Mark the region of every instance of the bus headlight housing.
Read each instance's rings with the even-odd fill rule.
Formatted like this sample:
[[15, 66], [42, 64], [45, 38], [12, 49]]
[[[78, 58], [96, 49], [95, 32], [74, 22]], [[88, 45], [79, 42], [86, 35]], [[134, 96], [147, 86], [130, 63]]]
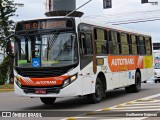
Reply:
[[14, 77], [15, 82], [20, 88], [21, 86], [22, 85], [20, 81], [20, 77], [16, 76], [17, 77]]
[[63, 83], [63, 87], [65, 87], [70, 84], [70, 79], [66, 79]]
[[77, 74], [74, 75], [67, 79], [63, 82], [63, 87], [65, 87], [72, 83], [73, 82], [77, 79]]

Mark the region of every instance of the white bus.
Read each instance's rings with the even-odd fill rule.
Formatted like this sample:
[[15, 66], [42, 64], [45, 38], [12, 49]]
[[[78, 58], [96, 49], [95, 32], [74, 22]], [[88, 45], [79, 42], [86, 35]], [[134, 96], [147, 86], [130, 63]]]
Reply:
[[15, 61], [14, 68], [15, 82], [14, 86], [15, 94], [19, 96], [30, 97], [39, 97], [44, 104], [52, 104], [58, 97], [81, 96], [87, 96], [89, 101], [93, 103], [100, 102], [105, 95], [106, 91], [124, 87], [127, 92], [139, 92], [141, 88], [141, 83], [152, 77], [154, 73], [152, 65], [153, 61], [152, 52], [152, 45], [151, 36], [145, 34], [124, 29], [120, 29], [116, 27], [103, 24], [95, 23], [78, 18], [56, 18], [38, 19], [18, 22], [15, 29], [14, 52]]

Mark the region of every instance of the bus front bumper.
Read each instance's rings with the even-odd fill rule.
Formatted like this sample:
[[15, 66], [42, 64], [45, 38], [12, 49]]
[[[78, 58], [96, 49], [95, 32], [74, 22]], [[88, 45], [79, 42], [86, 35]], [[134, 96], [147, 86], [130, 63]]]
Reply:
[[14, 91], [15, 95], [23, 97], [57, 97], [55, 98], [60, 97], [68, 97], [81, 95], [80, 87], [77, 82], [78, 81], [74, 81], [74, 82], [65, 87], [61, 89], [60, 89], [59, 93], [53, 93], [43, 94], [29, 93], [25, 93], [23, 89], [21, 89], [15, 82], [14, 85]]

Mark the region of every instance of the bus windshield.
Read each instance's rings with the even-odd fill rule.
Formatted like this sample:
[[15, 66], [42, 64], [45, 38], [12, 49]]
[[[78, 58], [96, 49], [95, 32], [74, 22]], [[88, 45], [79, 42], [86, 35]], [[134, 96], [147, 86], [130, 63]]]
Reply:
[[54, 33], [50, 34], [44, 34], [24, 35], [20, 35], [16, 36], [16, 41], [15, 45], [16, 51], [15, 49], [16, 57], [16, 63], [18, 67], [56, 67], [65, 66], [73, 64], [76, 64], [78, 61], [78, 51], [76, 38], [74, 33]]

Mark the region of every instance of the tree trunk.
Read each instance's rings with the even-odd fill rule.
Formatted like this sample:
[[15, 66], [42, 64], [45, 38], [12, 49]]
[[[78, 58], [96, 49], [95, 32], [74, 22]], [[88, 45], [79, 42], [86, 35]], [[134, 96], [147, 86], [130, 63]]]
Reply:
[[9, 84], [13, 84], [14, 82], [14, 78], [13, 67], [14, 61], [13, 57], [10, 57], [9, 65], [10, 69], [9, 76]]

